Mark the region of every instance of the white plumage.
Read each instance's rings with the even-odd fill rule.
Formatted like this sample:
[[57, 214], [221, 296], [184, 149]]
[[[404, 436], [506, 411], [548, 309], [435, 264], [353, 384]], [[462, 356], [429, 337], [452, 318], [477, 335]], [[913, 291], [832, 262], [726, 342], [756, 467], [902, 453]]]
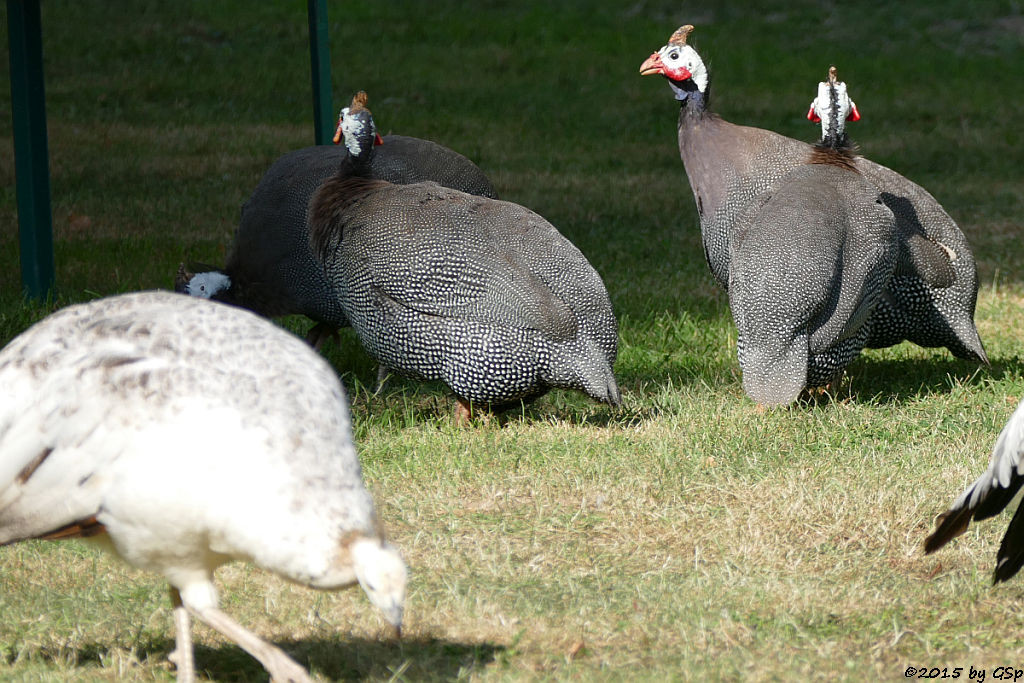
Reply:
[[[1024, 401], [1022, 401], [1004, 427], [994, 445], [988, 469], [954, 501], [950, 509], [938, 517], [935, 531], [925, 541], [925, 552], [932, 553], [966, 530], [971, 520], [980, 521], [998, 514], [1013, 500], [1024, 483]], [[1018, 506], [1001, 542], [993, 575], [993, 582], [1005, 581], [1015, 575], [1024, 563], [1024, 506]]]
[[177, 633], [176, 661], [181, 681], [194, 678], [188, 612], [209, 624], [258, 658], [276, 680], [308, 680], [304, 668], [220, 612], [212, 579], [214, 568], [233, 559], [246, 559], [295, 581], [326, 590], [359, 583], [396, 629], [401, 624], [407, 570], [398, 552], [383, 540], [353, 446], [344, 391], [331, 367], [300, 340], [248, 311], [171, 293], [153, 292], [119, 296], [63, 309], [24, 332], [0, 352], [0, 545], [30, 538], [103, 537], [130, 564], [163, 574], [171, 585]]

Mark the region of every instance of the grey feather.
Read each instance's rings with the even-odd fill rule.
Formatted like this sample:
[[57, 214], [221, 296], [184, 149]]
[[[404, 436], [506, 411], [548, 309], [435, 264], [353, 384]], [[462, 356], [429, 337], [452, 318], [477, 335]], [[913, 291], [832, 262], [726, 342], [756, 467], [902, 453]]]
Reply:
[[[249, 309], [268, 317], [295, 314], [304, 315], [331, 328], [346, 327], [348, 322], [309, 247], [308, 211], [310, 199], [323, 181], [335, 175], [349, 154], [344, 146], [313, 146], [285, 154], [272, 164], [241, 209], [241, 217], [223, 270], [231, 279], [231, 288], [217, 295], [217, 299]], [[376, 149], [367, 176], [395, 183], [411, 183], [431, 180], [446, 186], [487, 197], [496, 196], [491, 183], [479, 168], [464, 156], [433, 142], [406, 136], [388, 135]]]
[[871, 332], [868, 321], [894, 269], [896, 258], [894, 215], [881, 203], [877, 190], [856, 173], [836, 166], [809, 163], [794, 170], [782, 179], [771, 196], [759, 198], [748, 213], [740, 217], [730, 242], [729, 299], [738, 332], [738, 353], [745, 391], [759, 404], [784, 404], [796, 399], [802, 389], [825, 385], [859, 354]]
[[[894, 171], [863, 158], [856, 159], [856, 169], [882, 192], [883, 201], [895, 215], [900, 271], [891, 280], [874, 312], [867, 347], [882, 348], [906, 339], [923, 346], [944, 346], [959, 357], [987, 362], [987, 357], [973, 320], [978, 286], [975, 262], [962, 231], [928, 192]], [[705, 252], [711, 272], [722, 286], [729, 286], [730, 244], [739, 220], [750, 203], [763, 193], [772, 191], [787, 173], [805, 162], [813, 148], [806, 143], [760, 129], [731, 124], [707, 110], [708, 93], [695, 93], [691, 83], [668, 81], [680, 105], [678, 145], [698, 210]], [[924, 247], [920, 237], [940, 250]]]
[[441, 380], [461, 399], [491, 405], [537, 396], [554, 387], [577, 388], [597, 399], [617, 405], [621, 397], [611, 369], [617, 354], [617, 324], [605, 286], [585, 257], [544, 218], [516, 204], [466, 194], [431, 183], [398, 185], [341, 176], [323, 186], [312, 204], [313, 240], [342, 307], [366, 350], [382, 364], [410, 377]]

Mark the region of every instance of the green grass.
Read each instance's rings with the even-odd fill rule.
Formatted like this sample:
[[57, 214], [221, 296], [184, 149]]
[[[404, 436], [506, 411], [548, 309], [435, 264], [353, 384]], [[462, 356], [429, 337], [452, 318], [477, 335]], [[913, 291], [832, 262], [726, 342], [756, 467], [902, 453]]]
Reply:
[[[831, 674], [848, 679], [902, 678], [906, 668], [1024, 665], [1019, 620], [1024, 578], [993, 588], [988, 579], [1007, 516], [979, 525], [933, 557], [920, 552], [934, 517], [984, 468], [992, 442], [1024, 392], [1024, 253], [1019, 226], [1024, 200], [1017, 76], [1024, 63], [1024, 17], [1014, 2], [846, 3], [767, 0], [686, 9], [675, 2], [515, 3], [332, 3], [329, 12], [336, 105], [365, 88], [381, 130], [433, 139], [471, 156], [492, 177], [501, 196], [540, 211], [581, 248], [604, 278], [621, 322], [620, 378], [626, 405], [616, 412], [573, 393], [555, 392], [525, 408], [461, 430], [452, 426], [450, 398], [437, 386], [398, 381], [374, 396], [374, 368], [349, 330], [324, 350], [349, 388], [361, 457], [383, 521], [412, 568], [405, 640], [392, 643], [362, 594], [314, 592], [238, 563], [218, 572], [225, 610], [283, 647], [323, 679], [790, 679]], [[682, 22], [699, 26], [692, 40], [712, 67], [715, 109], [728, 119], [811, 140], [817, 131], [802, 118], [827, 65], [836, 62], [864, 118], [851, 132], [865, 154], [920, 182], [941, 201], [971, 240], [982, 283], [976, 319], [993, 365], [983, 368], [910, 344], [867, 353], [851, 367], [839, 398], [761, 414], [742, 392], [727, 301], [705, 266], [692, 198], [675, 144], [676, 106], [663, 82], [637, 76], [638, 65]], [[0, 337], [4, 342], [59, 305], [138, 288], [169, 287], [179, 260], [221, 262], [245, 198], [274, 157], [313, 142], [304, 3], [46, 2], [43, 14], [58, 290], [52, 305], [27, 304], [20, 296], [13, 154], [0, 154]], [[164, 583], [81, 544], [26, 543], [0, 549], [0, 678], [14, 680], [172, 679], [173, 630]], [[204, 675], [220, 680], [250, 680], [264, 675], [257, 663], [205, 627], [196, 627], [197, 661]], [[0, 51], [0, 148], [12, 150], [7, 52]], [[310, 324], [296, 317], [281, 322], [301, 334]]]

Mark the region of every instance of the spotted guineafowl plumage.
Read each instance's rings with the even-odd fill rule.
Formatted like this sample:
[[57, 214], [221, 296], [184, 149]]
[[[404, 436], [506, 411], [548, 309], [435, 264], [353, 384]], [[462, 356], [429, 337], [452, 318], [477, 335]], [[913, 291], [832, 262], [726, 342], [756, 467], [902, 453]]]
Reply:
[[122, 295], [66, 308], [26, 330], [0, 352], [0, 545], [27, 539], [91, 538], [136, 567], [161, 574], [171, 586], [176, 634], [175, 661], [180, 682], [195, 680], [189, 616], [195, 616], [244, 648], [266, 667], [274, 680], [308, 681], [305, 670], [281, 651], [244, 628], [219, 609], [213, 577], [216, 567], [235, 559], [247, 560], [299, 583], [326, 590], [358, 583], [396, 629], [401, 625], [407, 570], [397, 550], [383, 541], [371, 497], [363, 485], [343, 390], [333, 369], [303, 341], [248, 311], [161, 291]]
[[397, 185], [365, 177], [362, 170], [374, 149], [370, 142], [369, 111], [354, 103], [341, 124], [351, 155], [342, 171], [319, 190], [311, 207], [312, 242], [347, 317], [368, 352], [383, 365], [409, 377], [443, 381], [460, 400], [463, 412], [468, 404], [498, 405], [539, 395], [554, 387], [579, 389], [598, 400], [618, 405], [621, 397], [612, 371], [617, 352], [617, 323], [603, 282], [580, 251], [539, 215], [515, 204], [472, 195], [428, 183]]
[[[642, 75], [660, 74], [666, 78], [680, 106], [678, 145], [698, 210], [706, 259], [717, 282], [727, 287], [730, 262], [729, 243], [739, 219], [749, 205], [807, 159], [812, 150], [808, 144], [766, 130], [730, 124], [709, 110], [710, 82], [708, 70], [700, 56], [686, 41], [694, 26], [686, 25], [677, 30], [666, 45], [646, 59], [639, 70]], [[895, 215], [899, 253], [897, 269], [875, 311], [868, 348], [883, 348], [906, 339], [922, 346], [945, 346], [958, 357], [988, 362], [973, 320], [978, 284], [975, 263], [963, 233], [929, 193], [897, 173], [859, 156], [854, 163], [864, 178], [880, 189], [882, 200]]]
[[[342, 145], [308, 147], [285, 154], [272, 164], [242, 207], [240, 221], [223, 270], [195, 266], [188, 270], [181, 266], [176, 279], [176, 290], [197, 296], [215, 299], [249, 309], [268, 317], [296, 314], [304, 315], [319, 323], [311, 333], [311, 340], [319, 340], [332, 331], [348, 324], [321, 266], [315, 259], [309, 246], [308, 208], [311, 197], [322, 182], [336, 175], [349, 151]], [[381, 137], [366, 176], [401, 184], [431, 181], [469, 193], [489, 197], [497, 197], [493, 187], [481, 170], [466, 157], [434, 142], [400, 135]]]
[[859, 354], [870, 334], [869, 319], [897, 263], [894, 215], [881, 201], [878, 191], [855, 170], [854, 158], [846, 144], [845, 119], [856, 110], [832, 68], [828, 81], [821, 84], [814, 106], [823, 123], [824, 136], [804, 164], [784, 176], [774, 187], [749, 205], [747, 212], [739, 217], [730, 243], [729, 296], [731, 309], [738, 331], [738, 355], [745, 392], [761, 405], [778, 405], [793, 402], [803, 389], [828, 385]]
[[[926, 539], [924, 547], [926, 553], [934, 552], [967, 530], [971, 520], [981, 521], [997, 515], [1014, 501], [1024, 482], [1024, 400], [1017, 407], [998, 437], [993, 448], [988, 469], [955, 500], [951, 507], [937, 518], [935, 531]], [[993, 573], [993, 583], [1005, 581], [1017, 574], [1024, 563], [1024, 506], [1018, 505], [998, 549], [996, 566]]]

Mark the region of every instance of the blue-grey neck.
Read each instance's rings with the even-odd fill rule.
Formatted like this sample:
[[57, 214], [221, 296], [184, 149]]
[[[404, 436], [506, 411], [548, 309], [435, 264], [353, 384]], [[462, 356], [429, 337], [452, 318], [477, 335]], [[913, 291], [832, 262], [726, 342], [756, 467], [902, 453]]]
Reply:
[[680, 102], [680, 106], [687, 109], [693, 113], [701, 113], [707, 108], [708, 100], [708, 93], [702, 93], [697, 87], [691, 79], [684, 81], [675, 81], [669, 80], [668, 82], [676, 100]]

